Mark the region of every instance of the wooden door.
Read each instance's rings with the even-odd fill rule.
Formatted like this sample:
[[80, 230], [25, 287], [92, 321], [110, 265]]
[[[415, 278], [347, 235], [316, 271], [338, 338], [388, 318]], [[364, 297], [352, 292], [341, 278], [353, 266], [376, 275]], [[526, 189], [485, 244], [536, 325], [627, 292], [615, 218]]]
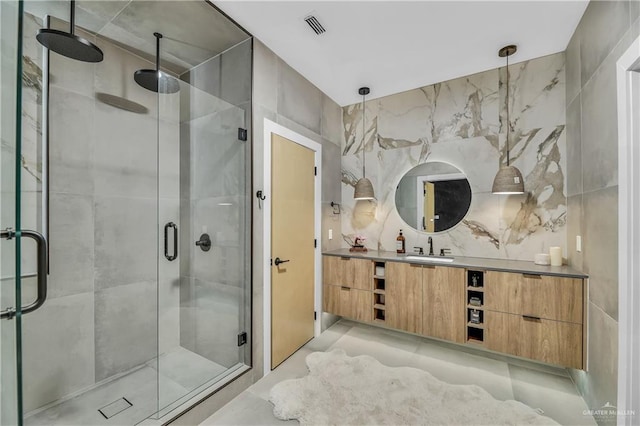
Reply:
[[[271, 275], [271, 367], [274, 368], [291, 355], [314, 336], [314, 229], [315, 217], [314, 198], [315, 178], [314, 165], [315, 153], [311, 150], [275, 134], [272, 136], [271, 251], [272, 262]], [[277, 258], [288, 261], [277, 266], [274, 264]]]
[[391, 327], [415, 333], [422, 333], [422, 324], [423, 306], [422, 308], [423, 290], [422, 281], [423, 279], [422, 266], [418, 265], [399, 262], [386, 262], [385, 271], [386, 281], [385, 298], [385, 323]]
[[435, 228], [435, 186], [433, 183], [424, 181], [424, 186], [424, 227], [426, 232], [434, 232]]
[[465, 286], [465, 270], [461, 268], [442, 267], [430, 266], [425, 265], [423, 269], [423, 321], [422, 334], [433, 337], [460, 343], [464, 343], [465, 339], [466, 313]]

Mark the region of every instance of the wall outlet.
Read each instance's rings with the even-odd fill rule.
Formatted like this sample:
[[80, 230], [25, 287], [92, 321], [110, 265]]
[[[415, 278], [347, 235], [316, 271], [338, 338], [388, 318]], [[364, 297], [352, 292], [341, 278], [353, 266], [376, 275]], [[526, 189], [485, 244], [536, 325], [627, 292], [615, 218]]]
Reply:
[[580, 235], [576, 236], [576, 251], [578, 252], [582, 252], [582, 240]]
[[328, 231], [328, 239], [331, 240], [333, 239], [333, 231], [334, 230], [330, 229]]

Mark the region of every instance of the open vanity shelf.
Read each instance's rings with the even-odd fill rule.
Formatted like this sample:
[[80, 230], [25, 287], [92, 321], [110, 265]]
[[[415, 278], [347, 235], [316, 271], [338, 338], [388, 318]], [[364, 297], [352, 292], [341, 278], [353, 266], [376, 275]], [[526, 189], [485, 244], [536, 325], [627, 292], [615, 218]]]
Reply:
[[385, 323], [386, 309], [385, 303], [386, 293], [385, 270], [385, 262], [372, 262], [373, 266], [373, 294], [374, 298], [373, 315], [374, 322], [378, 322]]
[[467, 311], [466, 342], [469, 343], [482, 345], [484, 342], [484, 332], [485, 328], [484, 321], [484, 271], [478, 270], [466, 270], [466, 293]]

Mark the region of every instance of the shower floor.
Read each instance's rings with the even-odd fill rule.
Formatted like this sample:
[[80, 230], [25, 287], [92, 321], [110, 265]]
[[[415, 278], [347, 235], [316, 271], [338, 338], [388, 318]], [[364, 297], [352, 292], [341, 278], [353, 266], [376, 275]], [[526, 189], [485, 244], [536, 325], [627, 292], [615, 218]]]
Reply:
[[[25, 418], [25, 425], [134, 425], [155, 414], [158, 409], [157, 395], [160, 394], [160, 408], [167, 406], [212, 379], [226, 373], [228, 369], [186, 349], [180, 347], [159, 357], [160, 375], [157, 369], [157, 362], [152, 360], [115, 379], [92, 388], [70, 399], [63, 400], [48, 407], [29, 414]], [[98, 410], [124, 397], [132, 406], [106, 419]]]

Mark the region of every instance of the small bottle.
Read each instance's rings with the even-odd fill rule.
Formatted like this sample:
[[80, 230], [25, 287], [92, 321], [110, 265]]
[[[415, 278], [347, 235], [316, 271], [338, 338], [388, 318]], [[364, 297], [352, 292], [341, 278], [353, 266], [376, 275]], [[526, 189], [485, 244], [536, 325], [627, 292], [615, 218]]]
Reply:
[[405, 238], [402, 233], [401, 229], [397, 238], [396, 245], [398, 255], [399, 254], [403, 254], [406, 252], [405, 249]]

